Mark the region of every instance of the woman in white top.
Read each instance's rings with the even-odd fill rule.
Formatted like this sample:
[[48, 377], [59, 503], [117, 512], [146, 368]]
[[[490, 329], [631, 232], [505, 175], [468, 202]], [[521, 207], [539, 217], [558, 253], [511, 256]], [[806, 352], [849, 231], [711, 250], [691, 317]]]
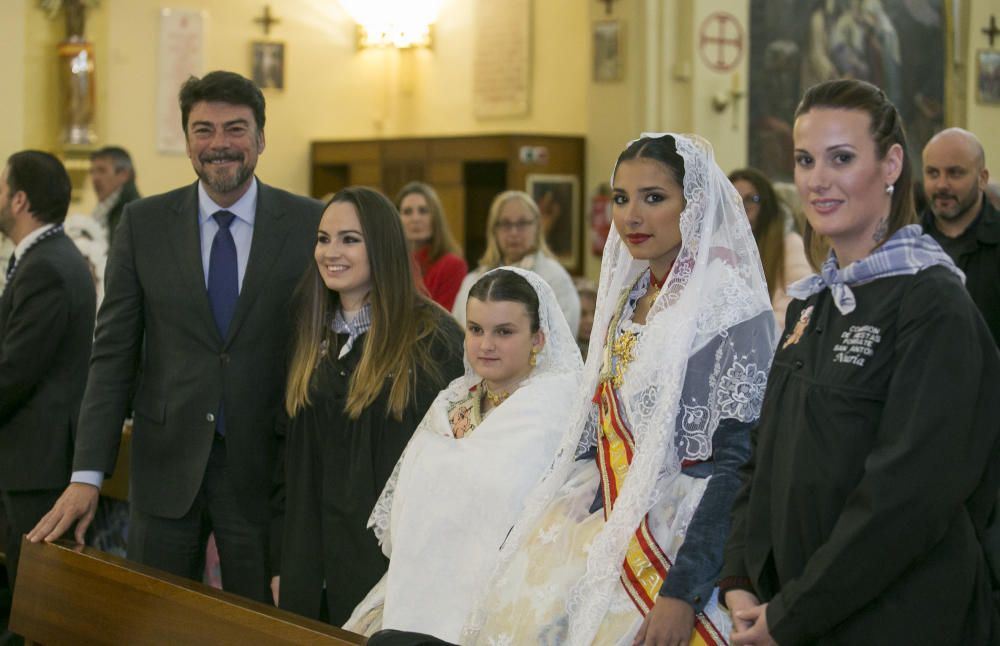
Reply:
[[578, 398], [582, 363], [577, 346], [550, 287], [534, 273], [517, 268], [501, 268], [486, 273], [469, 291], [465, 347], [465, 375], [452, 382], [434, 401], [404, 452], [369, 521], [390, 561], [388, 572], [356, 609], [344, 628], [369, 635], [382, 628], [427, 634], [456, 643], [476, 595], [486, 583], [504, 541], [526, 498], [554, 455], [568, 412]]
[[523, 191], [510, 190], [498, 194], [491, 205], [487, 223], [487, 249], [480, 259], [478, 267], [466, 276], [456, 297], [452, 312], [461, 324], [465, 323], [467, 297], [472, 286], [486, 271], [502, 266], [514, 266], [533, 271], [549, 284], [573, 334], [577, 334], [580, 317], [580, 304], [578, 294], [570, 276], [549, 249], [542, 234], [540, 210], [532, 197]]

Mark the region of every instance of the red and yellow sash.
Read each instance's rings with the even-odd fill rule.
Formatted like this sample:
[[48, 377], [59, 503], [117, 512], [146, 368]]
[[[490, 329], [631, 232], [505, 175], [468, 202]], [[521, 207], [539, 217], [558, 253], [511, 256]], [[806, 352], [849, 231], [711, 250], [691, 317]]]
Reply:
[[[611, 343], [618, 322], [613, 321], [608, 333], [605, 358], [605, 377], [600, 380], [594, 399], [599, 406], [599, 430], [597, 464], [601, 475], [605, 518], [610, 514], [633, 459], [635, 446], [631, 432], [621, 416], [621, 410], [615, 389], [621, 382], [625, 366], [630, 361], [636, 338], [628, 331]], [[631, 538], [623, 564], [621, 583], [643, 617], [651, 610], [672, 563], [657, 543], [649, 527], [647, 513]], [[726, 644], [725, 638], [706, 615], [699, 613], [696, 617], [690, 645], [709, 646]], [[619, 358], [617, 370], [611, 371], [612, 353]]]

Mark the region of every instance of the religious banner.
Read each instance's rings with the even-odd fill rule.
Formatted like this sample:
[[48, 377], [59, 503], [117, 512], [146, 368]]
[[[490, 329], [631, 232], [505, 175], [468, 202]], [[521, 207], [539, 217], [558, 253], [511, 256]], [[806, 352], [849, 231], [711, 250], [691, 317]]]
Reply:
[[184, 153], [186, 149], [178, 98], [180, 86], [191, 76], [201, 76], [204, 70], [204, 12], [195, 10], [162, 8], [160, 14], [159, 67], [157, 102], [157, 150], [166, 153]]

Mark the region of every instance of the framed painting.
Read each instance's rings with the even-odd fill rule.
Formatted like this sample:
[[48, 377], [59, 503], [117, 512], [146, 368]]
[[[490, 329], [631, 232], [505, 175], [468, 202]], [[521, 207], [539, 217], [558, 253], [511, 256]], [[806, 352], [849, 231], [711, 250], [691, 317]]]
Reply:
[[593, 81], [598, 82], [616, 82], [624, 79], [624, 71], [622, 27], [620, 21], [596, 21], [593, 26]]
[[977, 101], [984, 104], [1000, 104], [1000, 51], [992, 50], [978, 50], [976, 56], [977, 61], [976, 74]]
[[909, 157], [919, 167], [922, 148], [933, 134], [943, 127], [945, 103], [946, 32], [949, 24], [944, 0], [885, 1], [835, 0], [750, 0], [750, 54], [748, 151], [749, 164], [761, 170], [774, 181], [790, 181], [793, 170], [792, 128], [794, 111], [804, 91], [816, 83], [837, 78], [854, 78], [868, 81], [883, 89], [896, 106], [904, 120], [910, 146]]
[[284, 89], [285, 83], [284, 79], [285, 65], [285, 43], [270, 41], [258, 41], [252, 43], [252, 80], [262, 89]]
[[526, 191], [537, 202], [541, 215], [542, 230], [547, 245], [560, 261], [571, 273], [578, 272], [580, 259], [580, 220], [579, 178], [574, 175], [529, 174], [526, 179]]

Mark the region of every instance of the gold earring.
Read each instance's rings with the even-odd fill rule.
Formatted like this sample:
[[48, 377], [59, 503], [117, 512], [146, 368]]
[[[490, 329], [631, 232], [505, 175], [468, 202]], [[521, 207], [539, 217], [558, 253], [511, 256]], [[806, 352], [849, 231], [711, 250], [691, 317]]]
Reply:
[[537, 356], [540, 350], [536, 348], [532, 348], [529, 363], [530, 367], [535, 367], [537, 364]]

